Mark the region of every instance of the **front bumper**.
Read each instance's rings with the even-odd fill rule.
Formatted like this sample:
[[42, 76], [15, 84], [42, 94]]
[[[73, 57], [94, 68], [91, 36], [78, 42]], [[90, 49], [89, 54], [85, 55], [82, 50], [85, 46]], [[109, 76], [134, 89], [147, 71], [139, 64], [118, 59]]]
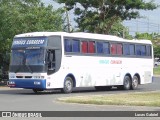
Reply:
[[9, 79], [8, 86], [12, 88], [19, 88], [34, 89], [46, 89], [46, 79]]

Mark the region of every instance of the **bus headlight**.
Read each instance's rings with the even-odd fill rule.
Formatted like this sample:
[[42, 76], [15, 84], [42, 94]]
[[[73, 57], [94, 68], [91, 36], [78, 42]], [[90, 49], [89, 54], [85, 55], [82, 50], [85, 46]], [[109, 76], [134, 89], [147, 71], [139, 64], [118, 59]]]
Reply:
[[41, 79], [44, 79], [46, 77], [42, 76], [41, 75]]
[[11, 79], [14, 79], [16, 77], [12, 75], [8, 77]]
[[40, 76], [33, 76], [34, 79], [40, 79]]
[[33, 76], [34, 79], [44, 79], [46, 77], [42, 76]]
[[14, 81], [10, 81], [9, 84], [15, 84], [15, 82]]

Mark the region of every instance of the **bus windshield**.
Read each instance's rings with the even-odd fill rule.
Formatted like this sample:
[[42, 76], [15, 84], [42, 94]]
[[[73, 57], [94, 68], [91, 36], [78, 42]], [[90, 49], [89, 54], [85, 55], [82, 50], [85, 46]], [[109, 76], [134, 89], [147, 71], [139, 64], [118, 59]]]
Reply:
[[44, 50], [42, 49], [27, 49], [25, 50], [12, 50], [12, 57], [13, 59], [11, 61], [11, 65], [44, 65]]

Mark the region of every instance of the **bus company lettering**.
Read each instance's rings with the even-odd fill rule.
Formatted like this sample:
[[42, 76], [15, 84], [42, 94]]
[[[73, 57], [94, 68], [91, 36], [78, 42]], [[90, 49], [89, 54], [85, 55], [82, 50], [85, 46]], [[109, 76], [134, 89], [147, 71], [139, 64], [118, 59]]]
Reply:
[[27, 44], [28, 45], [35, 44], [39, 45], [37, 44], [44, 44], [45, 40], [17, 40], [13, 42], [13, 45], [26, 45]]
[[111, 59], [110, 64], [122, 64], [122, 60], [112, 60]]
[[122, 64], [122, 60], [109, 60], [111, 61], [107, 60], [100, 60], [99, 63], [102, 64]]
[[26, 44], [26, 40], [17, 40], [13, 42], [13, 45], [25, 45]]
[[109, 64], [109, 60], [100, 60], [99, 63], [102, 64]]
[[44, 44], [44, 40], [27, 40], [26, 44]]

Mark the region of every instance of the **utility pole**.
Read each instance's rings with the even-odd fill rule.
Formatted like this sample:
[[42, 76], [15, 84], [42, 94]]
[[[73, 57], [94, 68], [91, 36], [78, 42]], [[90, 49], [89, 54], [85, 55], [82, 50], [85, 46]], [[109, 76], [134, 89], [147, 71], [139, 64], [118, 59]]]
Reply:
[[70, 34], [71, 30], [71, 27], [70, 20], [67, 8], [66, 3], [65, 4], [65, 9], [67, 22], [67, 30]]
[[137, 19], [136, 26], [136, 31], [138, 34], [139, 30], [138, 21]]
[[125, 35], [126, 30], [127, 29], [123, 28], [123, 38], [127, 37]]
[[158, 34], [160, 34], [160, 24], [158, 24]]
[[148, 18], [148, 34], [149, 32], [149, 16]]

